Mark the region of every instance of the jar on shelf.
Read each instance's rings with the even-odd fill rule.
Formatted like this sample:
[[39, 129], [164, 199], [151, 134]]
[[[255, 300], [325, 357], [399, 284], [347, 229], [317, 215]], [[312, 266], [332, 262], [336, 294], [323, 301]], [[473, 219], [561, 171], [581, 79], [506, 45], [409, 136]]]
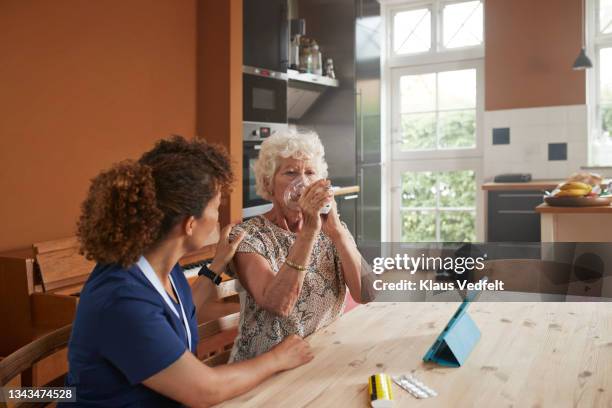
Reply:
[[299, 70], [300, 72], [313, 73], [313, 57], [312, 53], [311, 40], [305, 37], [301, 37], [300, 59]]

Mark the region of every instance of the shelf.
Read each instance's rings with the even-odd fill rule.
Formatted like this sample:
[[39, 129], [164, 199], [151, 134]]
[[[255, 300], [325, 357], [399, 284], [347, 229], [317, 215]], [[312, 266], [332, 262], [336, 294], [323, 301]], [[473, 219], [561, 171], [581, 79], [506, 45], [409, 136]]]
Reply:
[[339, 83], [337, 79], [333, 79], [328, 77], [307, 73], [301, 73], [295, 70], [287, 70], [287, 74], [290, 81], [295, 81], [304, 83], [313, 84], [330, 87], [338, 87]]

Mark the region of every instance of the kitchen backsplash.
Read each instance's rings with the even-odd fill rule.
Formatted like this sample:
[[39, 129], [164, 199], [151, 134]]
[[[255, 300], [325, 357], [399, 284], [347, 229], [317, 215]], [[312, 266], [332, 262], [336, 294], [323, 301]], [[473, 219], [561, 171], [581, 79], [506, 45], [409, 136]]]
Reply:
[[564, 106], [490, 111], [485, 111], [484, 156], [484, 177], [488, 180], [501, 173], [531, 173], [534, 179], [553, 179], [564, 178], [576, 171], [587, 163], [587, 105]]

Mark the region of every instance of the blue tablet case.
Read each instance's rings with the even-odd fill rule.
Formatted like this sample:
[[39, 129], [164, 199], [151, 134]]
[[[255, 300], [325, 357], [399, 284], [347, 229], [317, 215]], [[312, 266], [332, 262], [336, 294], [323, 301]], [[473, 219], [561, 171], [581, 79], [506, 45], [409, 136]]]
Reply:
[[430, 361], [445, 366], [454, 367], [458, 367], [464, 364], [473, 349], [481, 337], [481, 333], [475, 323], [467, 313], [467, 308], [470, 302], [474, 300], [477, 294], [469, 294], [464, 300], [439, 336], [423, 357], [423, 361]]

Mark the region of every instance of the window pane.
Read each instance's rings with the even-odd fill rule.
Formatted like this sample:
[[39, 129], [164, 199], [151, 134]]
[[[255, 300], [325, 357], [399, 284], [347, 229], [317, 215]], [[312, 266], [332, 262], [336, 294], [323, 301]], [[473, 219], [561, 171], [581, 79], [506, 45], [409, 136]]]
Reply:
[[612, 105], [603, 105], [600, 110], [602, 129], [604, 133], [604, 136], [612, 137]]
[[600, 93], [601, 103], [612, 103], [612, 48], [602, 48], [600, 51], [599, 69], [600, 77]]
[[600, 0], [599, 21], [599, 25], [601, 33], [612, 33], [612, 0]]
[[468, 207], [475, 208], [476, 202], [476, 188], [475, 173], [472, 169], [439, 173], [438, 182], [438, 188], [440, 196], [439, 203], [440, 207]]
[[475, 211], [440, 211], [440, 241], [447, 242], [461, 242], [468, 241], [472, 242], [476, 240], [475, 227]]
[[464, 148], [475, 147], [476, 136], [476, 110], [467, 110], [440, 112], [438, 118], [439, 147], [442, 149], [455, 148]]
[[395, 14], [393, 24], [394, 35], [393, 38], [393, 48], [395, 53], [400, 54], [404, 54], [422, 52], [430, 50], [431, 46], [431, 14], [429, 9], [419, 9], [417, 10], [404, 11]]
[[435, 113], [419, 113], [415, 114], [401, 114], [401, 147], [402, 151], [413, 150], [432, 149], [436, 148], [436, 117]]
[[421, 75], [405, 75], [400, 78], [401, 113], [427, 112], [436, 111], [436, 73]]
[[439, 109], [443, 110], [452, 109], [476, 108], [476, 69], [440, 72], [438, 75], [439, 99]]
[[435, 173], [428, 171], [416, 172], [404, 173], [402, 176], [402, 207], [436, 207], [436, 178]]
[[[401, 180], [402, 191], [401, 206], [402, 228], [401, 237], [402, 241], [416, 242], [421, 241], [432, 241], [438, 239], [442, 241], [474, 241], [476, 233], [475, 226], [476, 188], [475, 172], [471, 170], [456, 170], [444, 172], [424, 171], [403, 173]], [[436, 216], [440, 218], [439, 231], [436, 231]]]
[[402, 218], [401, 241], [404, 242], [430, 242], [436, 240], [436, 229], [435, 212], [431, 211], [402, 211]]
[[443, 43], [445, 48], [453, 48], [478, 45], [482, 43], [483, 39], [483, 9], [481, 1], [470, 1], [466, 2], [446, 5], [443, 9]]

